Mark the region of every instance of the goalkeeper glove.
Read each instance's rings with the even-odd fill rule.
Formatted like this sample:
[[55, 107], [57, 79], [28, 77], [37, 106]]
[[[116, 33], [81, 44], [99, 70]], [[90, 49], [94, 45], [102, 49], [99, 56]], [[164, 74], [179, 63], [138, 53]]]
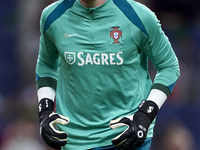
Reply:
[[151, 101], [147, 101], [143, 100], [141, 104], [138, 107], [139, 109], [134, 115], [128, 116], [114, 120], [111, 120], [110, 123], [110, 127], [113, 129], [124, 126], [125, 126], [129, 127], [122, 133], [113, 139], [112, 142], [116, 147], [117, 149], [122, 150], [131, 150], [142, 145], [144, 142], [146, 138], [149, 127], [152, 122], [156, 116], [159, 109], [157, 105], [153, 102]]
[[61, 146], [63, 146], [67, 144], [67, 139], [66, 141], [67, 135], [67, 133], [62, 131], [59, 131], [54, 128], [54, 125], [57, 123], [63, 125], [65, 125], [69, 123], [69, 119], [68, 118], [53, 112], [54, 104], [55, 103], [51, 100], [47, 98], [43, 98], [39, 103], [38, 111], [39, 113], [40, 131], [40, 133], [43, 139], [46, 143], [49, 146], [57, 150], [61, 150]]

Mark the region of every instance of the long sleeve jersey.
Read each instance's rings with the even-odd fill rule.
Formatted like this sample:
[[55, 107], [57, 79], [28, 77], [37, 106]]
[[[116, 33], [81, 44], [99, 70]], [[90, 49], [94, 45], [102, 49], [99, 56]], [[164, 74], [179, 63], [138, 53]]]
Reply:
[[[160, 23], [154, 13], [142, 4], [131, 0], [106, 0], [104, 4], [95, 8], [87, 8], [82, 5], [79, 0], [60, 0], [44, 8], [41, 16], [40, 27], [41, 32], [40, 47], [36, 69], [37, 79], [37, 88], [48, 86], [53, 87], [56, 91], [56, 112], [69, 118], [70, 122], [66, 126], [58, 125], [58, 129], [68, 133], [68, 143], [61, 149], [80, 150], [103, 146], [110, 145], [113, 138], [123, 132], [125, 128], [121, 128], [113, 130], [109, 127], [110, 120], [116, 119], [125, 116], [132, 115], [138, 110], [138, 106], [142, 100], [146, 99], [151, 89], [151, 88], [160, 89], [168, 95], [170, 94], [179, 76], [179, 66], [177, 58], [168, 39], [162, 30]], [[152, 82], [148, 72], [148, 58], [151, 60], [157, 72], [156, 76]], [[147, 138], [153, 136], [154, 121], [150, 126]]]

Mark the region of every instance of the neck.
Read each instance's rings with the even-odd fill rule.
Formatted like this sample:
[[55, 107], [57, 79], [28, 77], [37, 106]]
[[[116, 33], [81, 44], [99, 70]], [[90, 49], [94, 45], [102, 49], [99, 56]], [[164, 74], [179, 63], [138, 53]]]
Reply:
[[106, 0], [80, 0], [81, 4], [86, 7], [90, 7], [94, 8], [102, 5]]

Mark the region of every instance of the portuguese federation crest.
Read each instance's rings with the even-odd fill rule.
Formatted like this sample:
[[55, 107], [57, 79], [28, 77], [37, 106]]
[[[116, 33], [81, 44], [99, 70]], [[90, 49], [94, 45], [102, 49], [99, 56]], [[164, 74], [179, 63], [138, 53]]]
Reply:
[[122, 37], [122, 31], [120, 27], [112, 27], [110, 30], [110, 38], [114, 40], [112, 44], [117, 44], [120, 43], [118, 44], [122, 43], [119, 41]]

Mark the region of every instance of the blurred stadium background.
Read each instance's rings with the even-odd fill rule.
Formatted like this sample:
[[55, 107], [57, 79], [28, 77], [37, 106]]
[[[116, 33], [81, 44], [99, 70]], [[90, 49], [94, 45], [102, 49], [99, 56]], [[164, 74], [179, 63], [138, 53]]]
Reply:
[[[39, 131], [37, 111], [37, 101], [35, 83], [35, 68], [39, 44], [39, 21], [41, 12], [43, 8], [55, 0], [1, 0], [0, 5], [0, 66], [0, 150], [49, 150], [42, 141], [39, 135]], [[199, 150], [200, 146], [200, 0], [136, 0], [145, 4], [155, 12], [161, 22], [163, 30], [169, 38], [176, 53], [179, 59], [181, 68], [181, 75], [172, 94], [161, 109], [158, 115], [155, 131], [155, 134], [152, 145], [152, 150]], [[154, 76], [155, 70], [150, 65], [150, 71]]]

